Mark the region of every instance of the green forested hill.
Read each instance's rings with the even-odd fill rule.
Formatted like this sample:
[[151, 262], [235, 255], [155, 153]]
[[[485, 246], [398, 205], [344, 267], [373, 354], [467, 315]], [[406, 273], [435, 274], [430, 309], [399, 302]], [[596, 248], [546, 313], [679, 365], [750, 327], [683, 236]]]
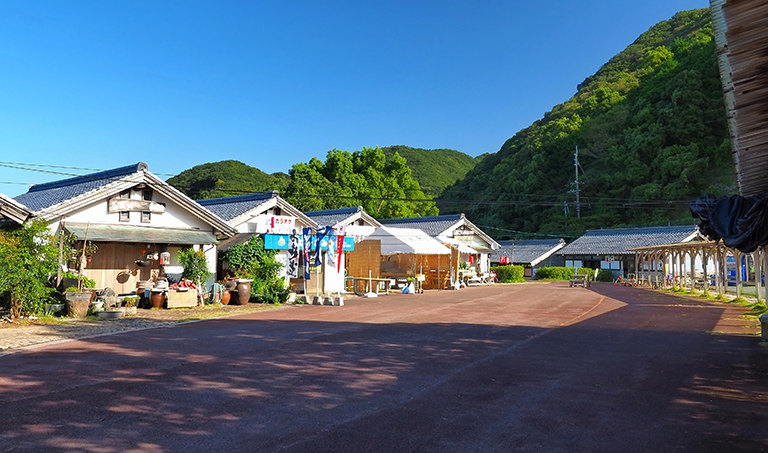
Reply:
[[196, 166], [168, 179], [167, 182], [193, 199], [203, 199], [277, 190], [283, 190], [288, 185], [289, 179], [288, 175], [284, 173], [267, 174], [258, 169], [235, 160], [227, 160], [213, 163], [208, 163]]
[[[723, 99], [716, 58], [712, 24], [708, 9], [680, 12], [669, 20], [657, 24], [580, 85], [576, 94], [564, 103], [556, 106], [541, 119], [506, 141], [499, 151], [486, 157], [460, 181], [442, 193], [441, 213], [464, 211], [476, 224], [495, 227], [487, 230], [498, 237], [514, 231], [533, 232], [578, 232], [588, 228], [653, 225], [694, 222], [686, 207], [686, 201], [707, 193], [719, 195], [736, 193], [735, 172], [731, 157]], [[576, 211], [574, 151], [579, 148], [580, 176], [580, 220]]]
[[[282, 173], [267, 174], [258, 169], [234, 160], [224, 161], [199, 165], [187, 170], [171, 178], [167, 182], [194, 199], [211, 198], [274, 190], [285, 191], [290, 181], [289, 175]], [[381, 149], [389, 160], [396, 152], [406, 159], [407, 165], [411, 169], [413, 178], [418, 181], [427, 196], [434, 197], [441, 193], [444, 189], [461, 178], [486, 155], [475, 158], [461, 152], [449, 149], [438, 149], [428, 150], [399, 145]]]
[[380, 148], [389, 159], [396, 152], [401, 156], [406, 159], [408, 167], [412, 169], [412, 175], [419, 183], [424, 193], [428, 196], [436, 197], [447, 187], [464, 177], [485, 155], [475, 158], [461, 152], [450, 149], [429, 149], [413, 148], [401, 145]]

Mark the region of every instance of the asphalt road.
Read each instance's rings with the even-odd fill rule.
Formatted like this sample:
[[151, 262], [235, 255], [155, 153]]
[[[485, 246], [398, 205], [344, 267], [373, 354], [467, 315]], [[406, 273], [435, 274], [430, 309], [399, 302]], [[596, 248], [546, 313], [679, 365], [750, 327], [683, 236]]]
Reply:
[[716, 334], [739, 311], [655, 291], [598, 284], [587, 290], [558, 283], [507, 285], [350, 300], [345, 307], [310, 306], [290, 307], [235, 317], [58, 343], [24, 350], [0, 358], [0, 451], [172, 452], [211, 451], [360, 452], [500, 452], [694, 451], [709, 452], [768, 451], [768, 350], [757, 337]]

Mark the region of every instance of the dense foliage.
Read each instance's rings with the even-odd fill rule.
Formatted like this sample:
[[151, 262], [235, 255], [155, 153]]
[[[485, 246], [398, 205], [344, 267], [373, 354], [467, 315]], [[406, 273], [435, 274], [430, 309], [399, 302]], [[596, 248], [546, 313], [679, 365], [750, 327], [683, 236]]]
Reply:
[[361, 206], [367, 213], [376, 218], [394, 218], [435, 215], [439, 212], [432, 201], [424, 201], [427, 197], [421, 190], [419, 183], [414, 179], [405, 159], [396, 152], [388, 158], [379, 147], [368, 148], [352, 153], [335, 149], [329, 151], [325, 162], [315, 158], [306, 163], [295, 164], [290, 171], [291, 181], [285, 192], [284, 198], [302, 211], [311, 211], [346, 207]]
[[500, 283], [519, 283], [525, 281], [524, 276], [524, 266], [502, 265], [504, 266], [497, 266], [491, 267], [491, 271], [496, 274], [496, 281]]
[[613, 282], [616, 277], [612, 270], [606, 269], [600, 269], [597, 274], [596, 281], [601, 282]]
[[285, 283], [282, 278], [278, 279], [277, 275], [282, 265], [274, 258], [279, 251], [265, 249], [263, 240], [259, 235], [254, 235], [245, 243], [232, 246], [219, 254], [220, 259], [227, 261], [229, 268], [240, 278], [252, 279], [251, 288], [251, 297], [267, 303], [281, 303], [287, 299], [289, 291], [285, 289]]
[[218, 162], [198, 165], [168, 179], [167, 182], [188, 196], [193, 199], [203, 199], [223, 197], [260, 192], [270, 192], [274, 190], [282, 191], [288, 184], [288, 175], [280, 173], [267, 174], [258, 169], [235, 160], [227, 160]]
[[[267, 174], [258, 169], [234, 160], [226, 160], [219, 162], [209, 163], [196, 166], [168, 179], [168, 183], [194, 199], [216, 198], [257, 192], [284, 191], [290, 182], [290, 177], [284, 173]], [[422, 191], [429, 197], [437, 196], [447, 187], [466, 175], [485, 155], [474, 158], [461, 152], [449, 149], [437, 149], [429, 150], [399, 145], [381, 148], [386, 158], [392, 159], [396, 152], [406, 160], [406, 165], [412, 170], [412, 178], [418, 182]]]
[[435, 197], [441, 194], [444, 189], [464, 177], [485, 155], [474, 158], [461, 152], [450, 149], [429, 149], [413, 148], [401, 145], [380, 148], [389, 159], [396, 153], [406, 160], [408, 166], [412, 171], [412, 177], [419, 182], [420, 187], [427, 196]]
[[179, 262], [183, 267], [182, 277], [199, 284], [204, 283], [210, 274], [208, 267], [207, 259], [203, 250], [196, 250], [190, 247], [189, 247], [183, 249], [178, 252], [177, 257]]
[[[652, 225], [691, 222], [686, 202], [706, 193], [723, 195], [735, 193], [735, 170], [731, 159], [724, 105], [713, 39], [713, 28], [708, 8], [679, 13], [669, 20], [657, 24], [580, 85], [575, 96], [554, 108], [541, 119], [508, 140], [497, 153], [486, 157], [461, 181], [445, 191], [442, 198], [457, 199], [473, 197], [482, 203], [450, 207], [453, 212], [464, 212], [478, 224], [530, 232], [579, 232], [589, 228]], [[580, 175], [580, 220], [576, 211], [574, 189], [574, 150], [579, 149]]]
[[17, 318], [25, 314], [37, 314], [42, 313], [44, 306], [52, 301], [55, 291], [49, 281], [50, 277], [57, 272], [59, 251], [53, 236], [42, 221], [35, 221], [23, 227], [10, 231], [0, 231], [0, 299], [0, 304], [10, 309], [11, 318]]
[[540, 280], [556, 280], [560, 281], [565, 280], [570, 280], [574, 274], [588, 275], [591, 278], [594, 274], [594, 269], [586, 268], [578, 268], [575, 272], [574, 268], [553, 266], [554, 267], [542, 267], [537, 270], [533, 279]]

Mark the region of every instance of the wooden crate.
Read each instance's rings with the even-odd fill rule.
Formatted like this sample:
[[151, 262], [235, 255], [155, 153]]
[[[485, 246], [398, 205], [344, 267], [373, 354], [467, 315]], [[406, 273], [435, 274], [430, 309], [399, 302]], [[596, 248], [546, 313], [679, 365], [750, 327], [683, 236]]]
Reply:
[[198, 305], [198, 295], [197, 290], [191, 290], [185, 291], [181, 291], [169, 290], [167, 293], [167, 308], [183, 308], [194, 307]]

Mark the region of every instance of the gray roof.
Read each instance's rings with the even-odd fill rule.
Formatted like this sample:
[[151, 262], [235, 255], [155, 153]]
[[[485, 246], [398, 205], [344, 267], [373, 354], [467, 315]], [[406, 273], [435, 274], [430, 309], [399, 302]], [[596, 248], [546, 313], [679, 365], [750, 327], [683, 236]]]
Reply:
[[671, 226], [666, 227], [629, 228], [615, 229], [588, 230], [584, 235], [567, 245], [558, 252], [559, 255], [601, 255], [634, 254], [630, 249], [641, 247], [672, 244], [680, 243], [687, 240], [698, 232], [697, 226]]
[[543, 239], [541, 240], [511, 240], [497, 241], [502, 247], [491, 255], [491, 262], [498, 262], [500, 256], [505, 256], [509, 257], [512, 263], [534, 265], [563, 247], [566, 242], [562, 239]]
[[8, 224], [6, 223], [20, 224], [24, 223], [31, 213], [27, 207], [8, 197], [0, 193], [0, 224]]
[[279, 196], [277, 192], [265, 192], [263, 193], [256, 193], [244, 195], [209, 199], [197, 200], [198, 203], [216, 214], [224, 220], [229, 221], [259, 206], [273, 197]]
[[343, 222], [350, 217], [355, 214], [362, 211], [362, 207], [357, 207], [341, 208], [337, 209], [313, 211], [304, 212], [304, 214], [316, 222], [321, 226], [334, 226]]
[[490, 245], [491, 249], [498, 247], [498, 243], [478, 227], [468, 220], [463, 213], [457, 214], [432, 216], [394, 219], [390, 219], [378, 220], [382, 225], [390, 227], [405, 228], [415, 228], [423, 231], [433, 237], [437, 237], [448, 230], [459, 222], [466, 227], [470, 228], [478, 236]]
[[140, 243], [171, 244], [178, 245], [201, 244], [214, 244], [218, 242], [215, 235], [208, 231], [160, 227], [156, 227], [120, 224], [116, 225], [102, 224], [94, 224], [67, 222], [63, 227], [81, 240], [86, 239], [101, 242]]
[[434, 237], [439, 235], [461, 220], [465, 216], [462, 214], [456, 214], [454, 215], [444, 215], [408, 218], [394, 219], [380, 219], [379, 222], [383, 225], [390, 227], [407, 228], [414, 228], [422, 230], [429, 235]]
[[40, 184], [33, 185], [27, 192], [13, 199], [33, 211], [39, 211], [86, 193], [95, 190], [141, 170], [147, 170], [147, 164], [140, 163], [101, 172]]

